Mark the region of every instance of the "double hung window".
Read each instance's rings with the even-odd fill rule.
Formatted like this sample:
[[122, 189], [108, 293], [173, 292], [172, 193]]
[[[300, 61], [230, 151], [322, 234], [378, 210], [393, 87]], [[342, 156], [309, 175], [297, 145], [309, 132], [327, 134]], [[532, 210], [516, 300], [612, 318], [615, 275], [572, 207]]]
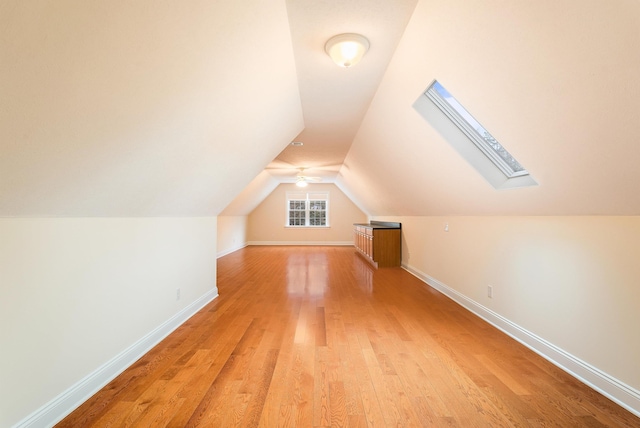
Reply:
[[287, 213], [286, 226], [291, 227], [329, 227], [329, 196], [328, 192], [287, 192]]

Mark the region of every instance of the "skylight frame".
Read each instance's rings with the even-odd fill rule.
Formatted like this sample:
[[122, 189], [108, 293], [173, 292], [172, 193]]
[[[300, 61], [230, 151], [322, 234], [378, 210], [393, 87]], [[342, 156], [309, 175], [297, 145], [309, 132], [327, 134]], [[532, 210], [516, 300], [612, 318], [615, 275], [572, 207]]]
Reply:
[[[527, 176], [531, 174], [486, 130], [487, 129], [464, 108], [461, 103], [435, 79], [423, 94], [436, 105], [467, 137], [505, 176], [508, 179]], [[441, 92], [446, 93], [450, 97], [445, 97]]]

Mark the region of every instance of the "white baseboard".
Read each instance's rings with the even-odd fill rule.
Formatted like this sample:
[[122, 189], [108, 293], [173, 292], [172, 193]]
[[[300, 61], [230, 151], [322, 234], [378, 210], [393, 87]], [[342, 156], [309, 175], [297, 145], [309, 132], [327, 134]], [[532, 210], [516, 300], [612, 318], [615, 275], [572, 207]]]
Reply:
[[220, 258], [224, 256], [232, 253], [241, 249], [245, 248], [245, 247], [250, 244], [246, 243], [244, 243], [238, 246], [225, 250], [218, 252], [216, 258]]
[[249, 241], [247, 245], [264, 246], [352, 246], [354, 245], [353, 241]]
[[413, 267], [403, 264], [403, 268], [433, 288], [439, 291], [468, 310], [491, 324], [574, 377], [615, 402], [640, 418], [640, 391], [620, 381], [563, 350], [467, 297], [448, 286]]
[[15, 425], [14, 428], [32, 428], [51, 427], [64, 418], [131, 365], [206, 305], [219, 296], [216, 288], [211, 290], [165, 322], [81, 380], [48, 403]]

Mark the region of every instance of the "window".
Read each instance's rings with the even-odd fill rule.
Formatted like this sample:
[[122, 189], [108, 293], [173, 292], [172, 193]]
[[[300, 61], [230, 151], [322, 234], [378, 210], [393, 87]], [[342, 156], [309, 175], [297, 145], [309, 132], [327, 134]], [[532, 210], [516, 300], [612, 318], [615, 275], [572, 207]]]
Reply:
[[414, 108], [473, 166], [497, 189], [531, 186], [537, 184], [526, 169], [437, 81], [434, 81], [414, 104]]
[[291, 226], [306, 226], [306, 200], [289, 200], [289, 220], [288, 224]]
[[286, 226], [291, 227], [329, 227], [329, 212], [328, 210], [329, 196], [328, 192], [310, 192], [306, 193], [298, 192], [287, 192], [287, 217]]
[[309, 226], [326, 226], [327, 202], [326, 200], [309, 200]]

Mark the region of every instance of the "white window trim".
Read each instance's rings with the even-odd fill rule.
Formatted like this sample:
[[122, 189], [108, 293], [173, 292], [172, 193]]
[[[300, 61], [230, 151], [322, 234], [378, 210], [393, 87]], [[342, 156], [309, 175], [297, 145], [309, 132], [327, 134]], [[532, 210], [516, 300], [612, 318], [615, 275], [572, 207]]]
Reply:
[[[285, 228], [303, 228], [307, 229], [312, 228], [316, 228], [325, 229], [330, 227], [330, 203], [329, 192], [325, 191], [321, 192], [316, 192], [311, 191], [307, 192], [287, 192], [286, 195], [285, 220]], [[310, 217], [310, 201], [315, 201], [317, 200], [321, 200], [326, 202], [326, 224], [321, 226], [319, 225], [309, 225]], [[305, 201], [305, 225], [289, 225], [290, 220], [289, 216], [290, 210], [290, 202], [295, 200]]]
[[[467, 136], [502, 172], [506, 177], [510, 178], [519, 176], [528, 175], [529, 173], [525, 168], [517, 172], [492, 149], [487, 142], [471, 125], [463, 116], [450, 105], [434, 87], [437, 81], [434, 81], [424, 94], [439, 107]], [[466, 112], [466, 109], [453, 98], [459, 106]], [[507, 151], [503, 148], [507, 155], [511, 156]], [[488, 132], [486, 133], [493, 138]]]
[[[493, 148], [487, 147], [488, 143], [470, 124], [443, 99], [434, 87], [435, 79], [415, 102], [413, 107], [447, 142], [497, 190], [501, 190], [533, 186], [539, 185], [528, 171], [515, 171], [495, 153]], [[473, 116], [461, 106], [469, 116]], [[474, 117], [474, 122], [478, 122]]]

